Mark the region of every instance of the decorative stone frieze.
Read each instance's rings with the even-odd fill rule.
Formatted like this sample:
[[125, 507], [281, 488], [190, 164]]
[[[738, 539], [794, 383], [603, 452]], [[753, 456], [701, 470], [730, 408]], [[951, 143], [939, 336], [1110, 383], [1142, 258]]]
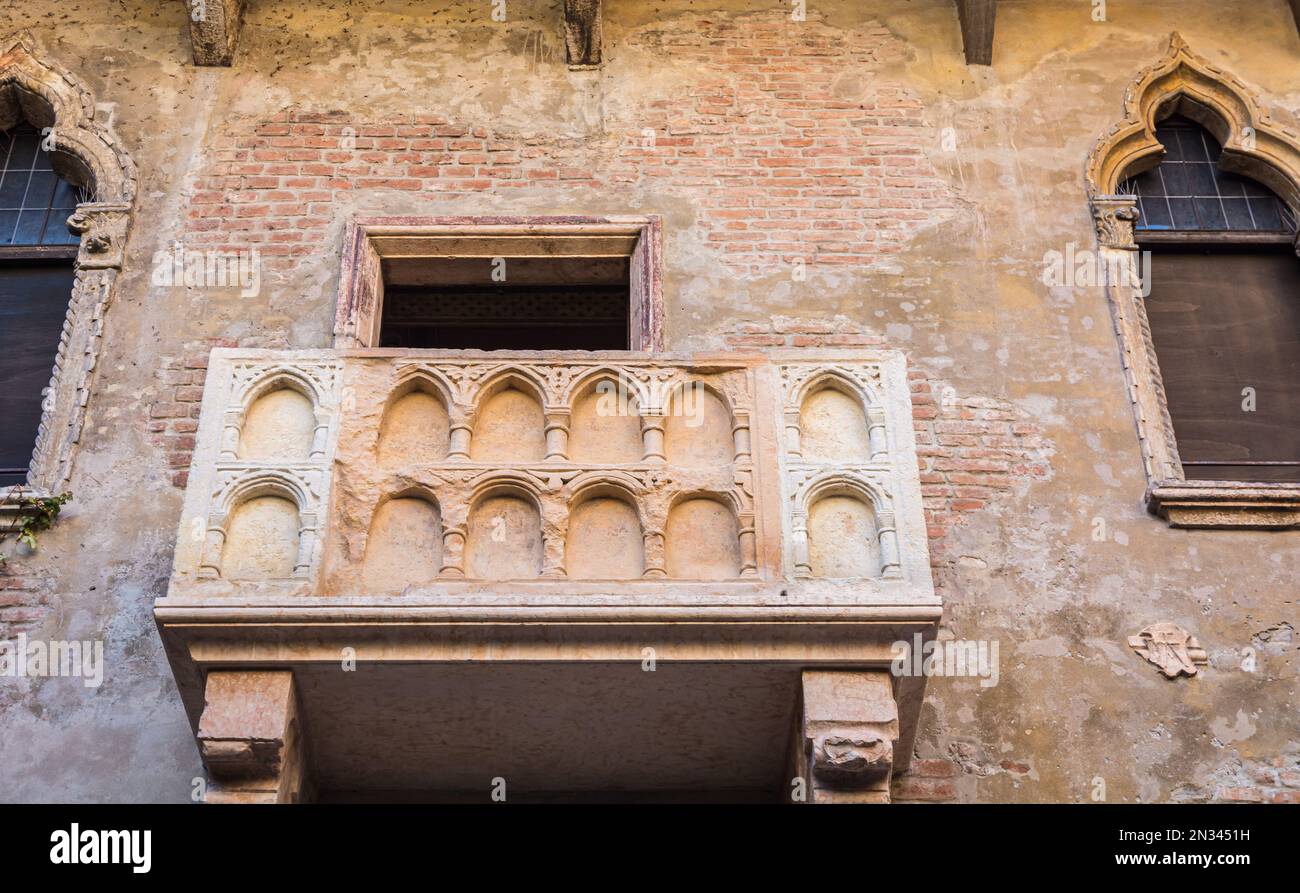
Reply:
[[[669, 357], [653, 359], [379, 351], [338, 353], [217, 350], [213, 353], [177, 561], [178, 577], [234, 590], [395, 594], [439, 581], [556, 579], [607, 580], [817, 580], [831, 588], [902, 585], [929, 577], [916, 471], [907, 424], [907, 392], [901, 360], [891, 354], [882, 359], [791, 362], [738, 358], [685, 362]], [[232, 550], [253, 548], [268, 573], [241, 578], [228, 571]], [[429, 565], [409, 578], [387, 558], [410, 548], [426, 550], [411, 560]], [[291, 540], [273, 548], [273, 532]]]

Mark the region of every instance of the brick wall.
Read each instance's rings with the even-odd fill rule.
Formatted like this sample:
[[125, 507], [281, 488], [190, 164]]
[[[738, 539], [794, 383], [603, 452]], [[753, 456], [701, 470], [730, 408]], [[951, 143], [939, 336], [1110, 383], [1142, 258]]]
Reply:
[[258, 120], [237, 118], [210, 140], [206, 164], [192, 181], [186, 243], [231, 250], [256, 246], [269, 263], [314, 257], [337, 250], [325, 236], [341, 200], [369, 192], [427, 193], [431, 214], [441, 213], [437, 200], [473, 196], [505, 199], [524, 189], [534, 198], [552, 192], [556, 206], [569, 206], [574, 195], [627, 196], [629, 212], [644, 212], [638, 192], [681, 193], [697, 211], [703, 240], [716, 247], [734, 275], [759, 275], [796, 258], [818, 265], [866, 265], [900, 252], [913, 233], [953, 214], [956, 199], [932, 170], [923, 148], [938, 139], [923, 118], [922, 102], [899, 87], [871, 80], [871, 72], [902, 58], [907, 48], [878, 23], [857, 32], [834, 31], [810, 20], [793, 27], [787, 11], [772, 11], [723, 22], [703, 19], [644, 27], [627, 34], [626, 46], [665, 56], [692, 70], [692, 82], [667, 98], [606, 102], [602, 131], [565, 138], [550, 131], [525, 133], [475, 126], [441, 115], [411, 115], [381, 120], [356, 117], [346, 111], [287, 109]]
[[235, 339], [209, 339], [186, 344], [182, 355], [163, 357], [158, 372], [157, 398], [148, 404], [147, 428], [151, 440], [164, 454], [171, 483], [181, 489], [186, 485], [197, 433], [204, 385], [210, 352], [213, 348], [240, 346]]

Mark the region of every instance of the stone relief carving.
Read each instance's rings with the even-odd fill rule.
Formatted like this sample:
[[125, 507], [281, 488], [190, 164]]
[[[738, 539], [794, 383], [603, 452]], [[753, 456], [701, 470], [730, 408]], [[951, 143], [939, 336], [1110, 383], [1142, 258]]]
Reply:
[[1195, 637], [1177, 624], [1162, 622], [1145, 627], [1138, 635], [1129, 637], [1129, 644], [1138, 654], [1157, 667], [1167, 677], [1171, 679], [1183, 674], [1193, 676], [1197, 674], [1198, 667], [1208, 664], [1208, 656]]
[[[881, 373], [871, 364], [777, 366], [766, 359], [689, 361], [670, 358], [613, 360], [504, 355], [499, 359], [261, 351], [215, 350], [189, 490], [205, 489], [186, 519], [204, 538], [191, 572], [199, 580], [244, 586], [224, 573], [223, 566], [242, 504], [267, 496], [290, 504], [261, 505], [258, 523], [294, 540], [266, 564], [279, 569], [269, 582], [365, 593], [367, 585], [400, 586], [401, 575], [366, 567], [365, 555], [399, 555], [395, 542], [434, 543], [419, 585], [458, 580], [609, 579], [748, 581], [815, 578], [820, 556], [805, 540], [839, 524], [858, 525], [862, 538], [847, 545], [859, 558], [839, 561], [822, 575], [844, 581], [901, 580], [900, 534], [895, 519], [898, 488]], [[781, 463], [774, 437], [794, 392], [820, 377], [851, 396], [864, 461], [845, 465], [810, 460]], [[581, 426], [620, 425], [622, 451], [608, 462], [588, 452], [574, 459], [571, 443], [600, 441]], [[780, 558], [783, 505], [796, 543], [789, 565]], [[577, 409], [603, 383], [610, 383], [609, 402], [596, 413]], [[756, 401], [759, 372], [787, 387]], [[493, 441], [490, 457], [480, 449], [484, 437]], [[291, 529], [282, 515], [289, 510], [298, 519]], [[377, 518], [392, 499], [403, 502]]]

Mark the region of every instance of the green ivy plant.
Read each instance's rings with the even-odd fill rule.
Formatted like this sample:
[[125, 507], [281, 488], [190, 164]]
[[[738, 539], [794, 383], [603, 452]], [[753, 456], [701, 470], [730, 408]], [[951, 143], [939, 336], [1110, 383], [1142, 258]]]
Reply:
[[[7, 522], [0, 522], [0, 544], [16, 535], [19, 542], [36, 551], [38, 545], [37, 534], [51, 528], [58, 517], [63, 506], [73, 498], [71, 492], [65, 492], [56, 496], [42, 497], [31, 496], [19, 489], [12, 496], [12, 502], [16, 504], [16, 508]], [[0, 565], [4, 564], [7, 558], [0, 553]]]

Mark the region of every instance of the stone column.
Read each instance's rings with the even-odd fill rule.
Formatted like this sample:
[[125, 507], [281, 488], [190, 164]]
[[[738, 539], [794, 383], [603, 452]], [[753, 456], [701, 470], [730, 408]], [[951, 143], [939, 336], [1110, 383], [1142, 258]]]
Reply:
[[902, 576], [900, 555], [899, 551], [897, 531], [893, 512], [882, 512], [879, 517], [879, 530], [878, 539], [880, 551], [882, 577], [895, 578]]
[[464, 524], [447, 525], [444, 531], [443, 540], [442, 566], [439, 573], [439, 577], [464, 577], [464, 550], [467, 533]]
[[567, 453], [570, 424], [570, 414], [567, 409], [561, 410], [552, 409], [545, 412], [545, 425], [546, 461], [568, 461]]
[[665, 435], [664, 431], [665, 421], [664, 416], [656, 414], [642, 414], [641, 418], [644, 458], [646, 462], [662, 463], [666, 461], [665, 449]]
[[310, 775], [293, 676], [290, 671], [214, 671], [208, 672], [205, 690], [205, 706], [199, 721], [198, 745], [210, 779], [205, 801], [211, 803], [297, 803], [310, 799]]
[[750, 424], [748, 412], [736, 411], [733, 425], [734, 461], [740, 463], [749, 461], [751, 449], [750, 440]]
[[644, 564], [643, 577], [652, 578], [662, 578], [667, 577], [664, 533], [659, 530], [648, 529], [643, 533], [644, 551]]
[[801, 443], [801, 426], [800, 413], [798, 409], [785, 411], [786, 447], [786, 453], [789, 458], [797, 460], [802, 458]]
[[469, 422], [471, 412], [468, 408], [458, 405], [451, 409], [449, 424], [449, 441], [448, 456], [449, 460], [468, 460], [471, 440], [472, 428]]
[[806, 512], [794, 511], [791, 517], [791, 526], [794, 568], [794, 574], [796, 578], [810, 578], [812, 574], [810, 561]]
[[886, 427], [886, 414], [884, 409], [879, 407], [871, 407], [867, 411], [869, 446], [871, 455], [869, 461], [876, 462], [885, 461], [888, 457], [888, 447]]
[[805, 670], [802, 674], [802, 703], [794, 751], [795, 775], [790, 787], [792, 800], [813, 803], [889, 803], [894, 753], [899, 734], [898, 712], [890, 673], [886, 670], [856, 671]]
[[749, 512], [743, 512], [738, 515], [739, 529], [739, 541], [741, 557], [741, 567], [740, 576], [746, 578], [757, 577], [756, 532], [754, 514]]
[[214, 510], [210, 515], [200, 558], [198, 577], [202, 579], [215, 579], [220, 577], [220, 569], [225, 537], [225, 525], [226, 517], [224, 513]]
[[313, 433], [313, 439], [310, 454], [311, 461], [319, 462], [324, 460], [327, 448], [330, 419], [330, 415], [327, 410], [317, 409], [315, 413], [315, 427]]
[[222, 438], [220, 449], [219, 461], [236, 461], [238, 457], [238, 449], [241, 436], [243, 417], [243, 408], [227, 410], [224, 416]]

